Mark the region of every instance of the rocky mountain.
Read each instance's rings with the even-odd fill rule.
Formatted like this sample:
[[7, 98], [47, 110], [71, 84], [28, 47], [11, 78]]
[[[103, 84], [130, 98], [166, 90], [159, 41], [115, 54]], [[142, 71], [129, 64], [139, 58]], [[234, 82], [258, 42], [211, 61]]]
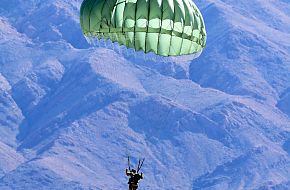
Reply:
[[86, 41], [81, 32], [79, 22], [79, 11], [82, 0], [50, 0], [46, 1], [34, 0], [1, 0], [0, 5], [0, 189], [84, 189], [117, 190], [127, 188], [127, 180], [123, 170], [127, 167], [127, 156], [132, 155], [132, 161], [136, 166], [138, 158], [147, 158], [142, 169], [146, 177], [140, 184], [140, 189], [156, 190], [203, 189], [290, 189], [290, 11], [290, 3], [286, 0], [251, 1], [215, 0], [195, 1], [204, 16], [208, 34], [207, 47], [198, 59], [178, 58], [168, 63], [129, 57], [107, 48], [93, 48]]

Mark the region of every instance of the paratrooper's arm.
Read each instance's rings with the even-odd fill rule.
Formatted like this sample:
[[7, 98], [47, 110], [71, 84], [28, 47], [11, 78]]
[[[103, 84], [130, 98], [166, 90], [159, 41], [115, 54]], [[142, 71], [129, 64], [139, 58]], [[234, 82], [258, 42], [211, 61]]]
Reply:
[[127, 167], [125, 172], [127, 176], [130, 176], [131, 174], [130, 170], [129, 170]]

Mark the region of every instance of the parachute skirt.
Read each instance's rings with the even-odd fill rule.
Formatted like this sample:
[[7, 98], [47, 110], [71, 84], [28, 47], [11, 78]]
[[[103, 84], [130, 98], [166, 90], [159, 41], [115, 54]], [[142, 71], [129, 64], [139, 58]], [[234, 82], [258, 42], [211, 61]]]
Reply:
[[156, 62], [170, 63], [174, 62], [178, 60], [186, 59], [187, 60], [191, 59], [192, 60], [198, 58], [202, 53], [203, 49], [195, 53], [191, 54], [175, 56], [164, 56], [156, 54], [153, 52], [149, 52], [147, 53], [142, 50], [137, 51], [133, 48], [129, 48], [125, 45], [121, 45], [117, 42], [113, 42], [109, 39], [100, 39], [96, 37], [89, 37], [85, 36], [87, 42], [94, 47], [97, 48], [99, 47], [113, 50], [114, 51], [120, 55], [126, 58], [137, 60], [149, 61]]

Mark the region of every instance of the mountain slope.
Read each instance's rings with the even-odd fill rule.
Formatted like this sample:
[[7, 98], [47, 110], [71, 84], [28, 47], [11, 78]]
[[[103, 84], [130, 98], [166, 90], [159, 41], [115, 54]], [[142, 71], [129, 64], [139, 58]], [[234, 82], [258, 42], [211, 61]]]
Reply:
[[196, 1], [205, 18], [208, 35], [207, 47], [201, 57], [195, 60], [188, 58], [177, 58], [171, 63], [155, 62], [124, 56], [112, 50], [103, 48], [89, 48], [80, 31], [78, 16], [81, 0], [67, 1], [52, 0], [44, 2], [35, 0], [23, 1], [15, 0], [9, 1], [3, 0], [0, 4], [0, 56], [0, 189], [125, 189], [128, 183], [123, 171], [127, 166], [127, 156], [131, 155], [135, 165], [139, 157], [147, 157], [144, 166], [145, 178], [140, 184], [140, 189], [267, 189], [290, 189], [290, 121], [289, 117], [290, 59], [290, 17], [287, 9], [290, 5], [287, 1], [246, 1], [216, 0]]

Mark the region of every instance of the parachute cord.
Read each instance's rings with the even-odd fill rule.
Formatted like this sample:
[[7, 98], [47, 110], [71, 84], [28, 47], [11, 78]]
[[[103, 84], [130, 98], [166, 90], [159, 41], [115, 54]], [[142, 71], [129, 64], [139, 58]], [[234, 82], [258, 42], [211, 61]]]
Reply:
[[130, 161], [130, 156], [128, 154], [128, 168], [131, 172]]
[[140, 159], [138, 160], [137, 173], [138, 173], [141, 162]]
[[[181, 88], [178, 88], [178, 90], [174, 97], [173, 102], [176, 102], [176, 100], [181, 91]], [[167, 113], [165, 118], [167, 119], [171, 111], [171, 109], [169, 109]]]
[[137, 168], [137, 172], [138, 174], [141, 169], [145, 160], [145, 158], [143, 158], [142, 162], [139, 158], [138, 170]]

